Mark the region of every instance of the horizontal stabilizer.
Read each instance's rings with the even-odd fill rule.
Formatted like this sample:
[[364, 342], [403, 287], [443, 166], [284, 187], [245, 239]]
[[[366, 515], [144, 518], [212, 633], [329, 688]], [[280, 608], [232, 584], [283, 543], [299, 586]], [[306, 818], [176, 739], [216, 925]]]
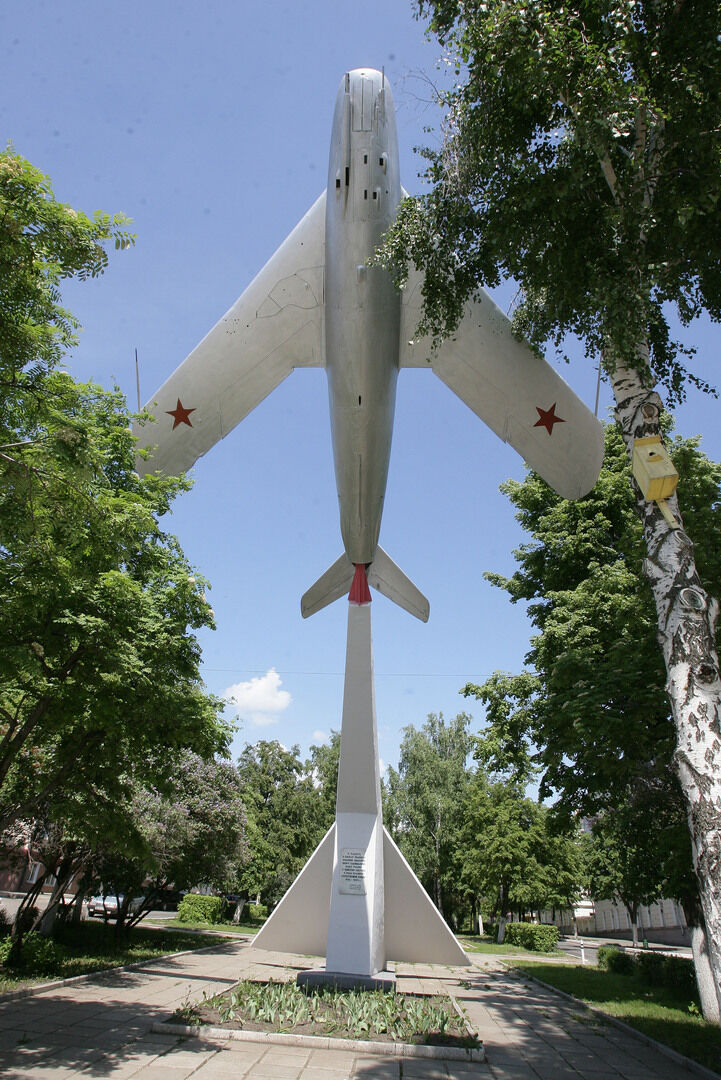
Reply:
[[355, 570], [354, 566], [345, 553], [314, 583], [301, 599], [301, 615], [306, 618], [343, 596], [348, 594], [353, 581]]
[[427, 623], [429, 616], [429, 603], [427, 599], [414, 584], [393, 561], [382, 548], [378, 545], [374, 559], [368, 568], [367, 577], [370, 585], [389, 599], [422, 621]]

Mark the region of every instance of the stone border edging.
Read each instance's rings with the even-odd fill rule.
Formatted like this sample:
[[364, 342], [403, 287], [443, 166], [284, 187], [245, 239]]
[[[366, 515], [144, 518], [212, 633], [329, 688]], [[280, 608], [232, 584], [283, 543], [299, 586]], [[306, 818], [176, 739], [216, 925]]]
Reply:
[[271, 1032], [253, 1032], [242, 1029], [227, 1029], [210, 1025], [194, 1026], [155, 1021], [150, 1029], [153, 1033], [178, 1035], [188, 1037], [227, 1041], [241, 1041], [277, 1045], [306, 1046], [311, 1049], [321, 1049], [344, 1050], [397, 1057], [424, 1058], [485, 1062], [485, 1048], [465, 1049], [456, 1047], [428, 1046], [391, 1042], [385, 1042]]
[[665, 1044], [661, 1043], [629, 1024], [615, 1017], [596, 1006], [589, 1004], [578, 998], [547, 983], [521, 968], [525, 976], [542, 987], [583, 1008], [622, 1031], [635, 1037], [642, 1042], [652, 1047], [671, 1060], [708, 1080], [720, 1080], [721, 1074], [713, 1071], [689, 1058]]
[[165, 954], [125, 965], [101, 968], [94, 971], [63, 979], [56, 980], [2, 993], [0, 993], [0, 1004], [16, 999], [37, 996], [61, 987], [74, 984], [78, 982], [133, 970], [170, 959], [214, 950], [222, 947], [218, 944], [197, 949], [186, 950]]

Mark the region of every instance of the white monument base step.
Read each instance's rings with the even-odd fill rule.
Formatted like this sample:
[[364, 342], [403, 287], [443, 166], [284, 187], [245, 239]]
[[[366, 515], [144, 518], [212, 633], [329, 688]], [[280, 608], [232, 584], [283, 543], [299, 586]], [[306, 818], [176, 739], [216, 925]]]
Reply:
[[323, 968], [305, 970], [298, 973], [296, 980], [297, 985], [302, 988], [312, 988], [320, 986], [329, 986], [342, 990], [355, 990], [374, 991], [381, 990], [385, 992], [396, 991], [396, 973], [386, 970], [377, 972], [373, 975], [365, 975], [327, 971]]

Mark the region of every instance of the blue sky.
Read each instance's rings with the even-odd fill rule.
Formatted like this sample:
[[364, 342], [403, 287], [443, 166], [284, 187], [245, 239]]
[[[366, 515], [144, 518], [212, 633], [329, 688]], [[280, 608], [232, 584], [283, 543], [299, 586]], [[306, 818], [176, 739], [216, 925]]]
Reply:
[[[118, 385], [135, 401], [134, 349], [140, 356], [143, 401], [167, 377], [238, 296], [324, 188], [331, 120], [336, 90], [345, 69], [362, 66], [384, 67], [396, 99], [404, 187], [420, 191], [415, 145], [434, 139], [422, 129], [435, 121], [428, 84], [445, 78], [436, 42], [427, 42], [407, 0], [256, 4], [65, 0], [5, 0], [0, 11], [0, 135], [51, 177], [57, 197], [83, 210], [124, 211], [133, 221], [136, 249], [115, 256], [101, 280], [67, 286], [64, 297], [85, 328], [68, 366], [75, 376]], [[202, 634], [205, 683], [218, 694], [239, 686], [243, 721], [235, 745], [270, 737], [306, 748], [340, 725], [347, 608], [341, 601], [304, 622], [299, 612], [299, 597], [341, 552], [324, 372], [296, 372], [194, 468], [195, 489], [178, 500], [169, 523], [193, 564], [209, 579], [218, 630]], [[523, 477], [523, 463], [428, 371], [404, 371], [399, 379], [396, 424], [380, 543], [431, 600], [431, 619], [425, 626], [377, 594], [372, 606], [380, 751], [383, 762], [395, 762], [403, 726], [420, 725], [431, 710], [453, 715], [467, 705], [478, 727], [482, 715], [457, 694], [465, 681], [478, 681], [495, 669], [519, 670], [530, 631], [524, 612], [482, 579], [483, 570], [513, 571], [512, 549], [524, 539], [498, 486], [507, 476]], [[679, 432], [702, 435], [707, 454], [721, 458], [719, 403], [690, 390], [688, 403], [676, 413]], [[696, 326], [685, 337], [699, 348], [696, 369], [713, 381], [719, 340], [718, 327]], [[592, 408], [596, 376], [581, 358], [561, 373]], [[506, 308], [513, 292], [507, 287], [496, 298]], [[601, 414], [605, 415], [611, 395], [602, 387]]]

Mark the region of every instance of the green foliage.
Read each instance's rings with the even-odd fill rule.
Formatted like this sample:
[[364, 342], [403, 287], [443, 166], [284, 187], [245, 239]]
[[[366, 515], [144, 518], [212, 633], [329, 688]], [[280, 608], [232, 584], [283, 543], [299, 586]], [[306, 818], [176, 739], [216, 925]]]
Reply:
[[470, 5], [453, 0], [419, 0], [417, 7], [446, 48], [459, 82], [442, 100], [446, 115], [441, 149], [427, 150], [429, 194], [405, 203], [385, 243], [385, 258], [401, 279], [411, 261], [424, 270], [425, 329], [448, 334], [478, 284], [496, 285], [502, 276], [515, 278], [524, 293], [515, 324], [537, 345], [574, 333], [612, 369], [615, 357], [632, 366], [646, 365], [646, 344], [654, 376], [680, 397], [686, 377], [683, 349], [672, 342], [667, 318], [670, 304], [685, 323], [705, 309], [715, 319], [721, 318], [721, 174], [717, 133], [721, 124], [721, 14], [716, 3], [695, 4], [691, 18], [685, 4], [641, 4], [631, 0], [582, 0], [561, 6], [546, 1], [496, 0]]
[[650, 986], [670, 988], [676, 995], [691, 999], [696, 996], [697, 990], [693, 962], [683, 957], [667, 956], [654, 952], [641, 952], [636, 954], [635, 961], [636, 969], [642, 981]]
[[665, 955], [654, 951], [642, 951], [632, 954], [613, 946], [601, 946], [598, 951], [598, 964], [600, 968], [621, 975], [637, 975], [642, 983], [648, 986], [666, 988], [682, 999], [692, 999], [696, 997], [697, 991], [693, 962], [685, 958]]
[[632, 955], [620, 948], [613, 946], [601, 946], [598, 950], [598, 964], [599, 968], [621, 975], [629, 975], [633, 974], [635, 968], [634, 959]]
[[[202, 885], [222, 890], [230, 887], [245, 856], [245, 816], [240, 779], [236, 768], [227, 761], [204, 761], [197, 755], [185, 752], [177, 756], [166, 794], [145, 786], [136, 786], [128, 798], [116, 804], [113, 834], [108, 837], [99, 837], [85, 852], [83, 864], [85, 874], [101, 883], [112, 894], [121, 894], [125, 897], [116, 924], [119, 934], [125, 924], [132, 926], [157, 905], [157, 899], [166, 889], [189, 890]], [[142, 904], [130, 903], [142, 897]]]
[[21, 937], [30, 931], [39, 916], [39, 911], [38, 906], [22, 907], [17, 913], [15, 919], [16, 931]]
[[[595, 815], [605, 809], [618, 812], [626, 804], [625, 843], [642, 855], [655, 876], [654, 886], [643, 884], [642, 895], [652, 895], [659, 884], [683, 902], [690, 914], [695, 894], [685, 813], [672, 765], [676, 739], [665, 688], [666, 674], [656, 641], [656, 616], [648, 582], [639, 572], [646, 552], [630, 486], [630, 468], [623, 441], [615, 425], [606, 425], [604, 464], [598, 484], [585, 498], [571, 502], [556, 496], [538, 476], [530, 472], [522, 483], [510, 481], [503, 485], [530, 540], [514, 552], [518, 567], [511, 577], [489, 574], [489, 579], [508, 593], [512, 602], [526, 603], [536, 631], [526, 661], [530, 670], [515, 675], [496, 673], [481, 686], [468, 685], [463, 692], [485, 703], [488, 726], [478, 741], [477, 754], [484, 763], [525, 783], [534, 768], [540, 771], [540, 796], [554, 799], [554, 815], [569, 822], [575, 815]], [[721, 467], [699, 451], [698, 440], [669, 439], [669, 451], [680, 472], [679, 491], [685, 505], [686, 528], [697, 543], [698, 569], [715, 592], [721, 589], [721, 554], [711, 538], [721, 529]], [[642, 873], [638, 861], [635, 872], [629, 865], [627, 878], [640, 880]]]
[[6, 938], [0, 941], [0, 966], [21, 970], [28, 974], [43, 976], [54, 974], [62, 963], [65, 955], [63, 948], [54, 941], [35, 932], [31, 932], [24, 937], [21, 945], [10, 938]]
[[[86, 922], [57, 925], [51, 939], [41, 939], [55, 945], [54, 952], [47, 950], [40, 955], [46, 959], [44, 972], [40, 972], [27, 962], [28, 953], [23, 951], [19, 956], [25, 956], [24, 966], [7, 967], [3, 958], [14, 944], [8, 938], [0, 939], [0, 991], [11, 990], [38, 977], [68, 978], [132, 963], [141, 962], [176, 952], [195, 949], [207, 944], [217, 945], [225, 939], [196, 932], [188, 933], [177, 929], [168, 931], [139, 927], [131, 939], [117, 937], [112, 926], [97, 922]], [[51, 968], [50, 959], [54, 955], [55, 961]]]
[[601, 899], [620, 899], [629, 913], [635, 931], [639, 905], [650, 903], [661, 895], [662, 874], [659, 862], [659, 844], [664, 842], [658, 830], [648, 819], [648, 812], [655, 809], [656, 800], [652, 798], [650, 808], [645, 799], [646, 789], [640, 784], [617, 807], [605, 810], [593, 824], [593, 841], [590, 847], [588, 865], [591, 896]]
[[492, 918], [512, 910], [520, 915], [550, 907], [570, 908], [579, 896], [584, 883], [582, 842], [574, 830], [554, 832], [554, 823], [547, 809], [523, 795], [523, 788], [515, 781], [491, 780], [480, 768], [473, 777], [463, 809], [463, 823], [458, 835], [461, 880], [468, 893], [492, 898]]
[[0, 268], [4, 285], [0, 302], [0, 647], [0, 828], [48, 811], [50, 801], [63, 822], [100, 822], [104, 809], [128, 794], [135, 780], [164, 787], [176, 752], [188, 747], [206, 758], [228, 746], [229, 730], [219, 718], [219, 704], [205, 692], [199, 677], [200, 652], [193, 632], [213, 623], [202, 580], [196, 577], [174, 538], [164, 533], [157, 522], [178, 492], [187, 488], [186, 480], [137, 477], [129, 414], [121, 394], [77, 383], [56, 365], [75, 338], [76, 320], [60, 306], [60, 285], [66, 277], [97, 277], [107, 265], [106, 242], [125, 248], [131, 242], [121, 218], [98, 213], [93, 219], [55, 201], [46, 177], [9, 150], [0, 155]]
[[49, 179], [11, 149], [0, 152], [0, 277], [4, 284], [0, 296], [0, 380], [5, 398], [13, 408], [31, 390], [41, 390], [43, 377], [57, 364], [64, 352], [76, 342], [77, 320], [60, 305], [59, 282], [70, 277], [84, 279], [102, 274], [108, 261], [105, 245], [110, 241], [117, 249], [130, 247], [134, 239], [125, 229], [128, 220], [122, 215], [111, 216], [99, 211], [91, 218], [55, 200]]
[[260, 983], [243, 980], [229, 993], [210, 1000], [195, 1010], [195, 1022], [208, 1014], [208, 1008], [216, 1010], [221, 1023], [265, 1025], [268, 1030], [286, 1032], [302, 1025], [314, 1025], [327, 1035], [338, 1035], [367, 1040], [387, 1035], [394, 1041], [424, 1044], [449, 1044], [470, 1047], [478, 1046], [478, 1040], [468, 1036], [448, 1002], [438, 998], [422, 998], [380, 991], [343, 991], [328, 987], [301, 989], [293, 983]]
[[559, 930], [555, 925], [543, 924], [536, 924], [525, 922], [511, 922], [506, 925], [505, 938], [506, 943], [519, 946], [530, 951], [545, 952], [554, 952], [559, 938]]
[[328, 743], [310, 746], [310, 758], [305, 765], [305, 771], [312, 776], [316, 789], [317, 798], [321, 801], [318, 828], [324, 832], [334, 823], [337, 792], [338, 771], [340, 754], [340, 733], [332, 729]]
[[183, 922], [204, 922], [210, 924], [221, 923], [227, 914], [228, 904], [225, 898], [221, 896], [200, 895], [188, 893], [183, 898], [178, 907], [178, 921]]
[[248, 911], [249, 917], [253, 920], [265, 920], [268, 916], [268, 907], [264, 904], [248, 904]]
[[[333, 820], [332, 800], [324, 792], [326, 783], [336, 783], [330, 756], [317, 753], [310, 762], [302, 763], [297, 745], [288, 750], [279, 743], [261, 740], [246, 747], [237, 762], [247, 817], [248, 854], [238, 874], [238, 890], [251, 896], [259, 896], [264, 904], [272, 906], [279, 901], [315, 848]], [[313, 775], [316, 767], [321, 768], [316, 780]]]
[[401, 744], [398, 771], [390, 765], [384, 792], [384, 818], [391, 833], [440, 911], [450, 917], [459, 900], [457, 853], [457, 833], [462, 823], [464, 806], [471, 774], [468, 762], [471, 746], [468, 728], [470, 717], [462, 713], [447, 723], [442, 714], [430, 714], [420, 732], [412, 726], [405, 727]]

